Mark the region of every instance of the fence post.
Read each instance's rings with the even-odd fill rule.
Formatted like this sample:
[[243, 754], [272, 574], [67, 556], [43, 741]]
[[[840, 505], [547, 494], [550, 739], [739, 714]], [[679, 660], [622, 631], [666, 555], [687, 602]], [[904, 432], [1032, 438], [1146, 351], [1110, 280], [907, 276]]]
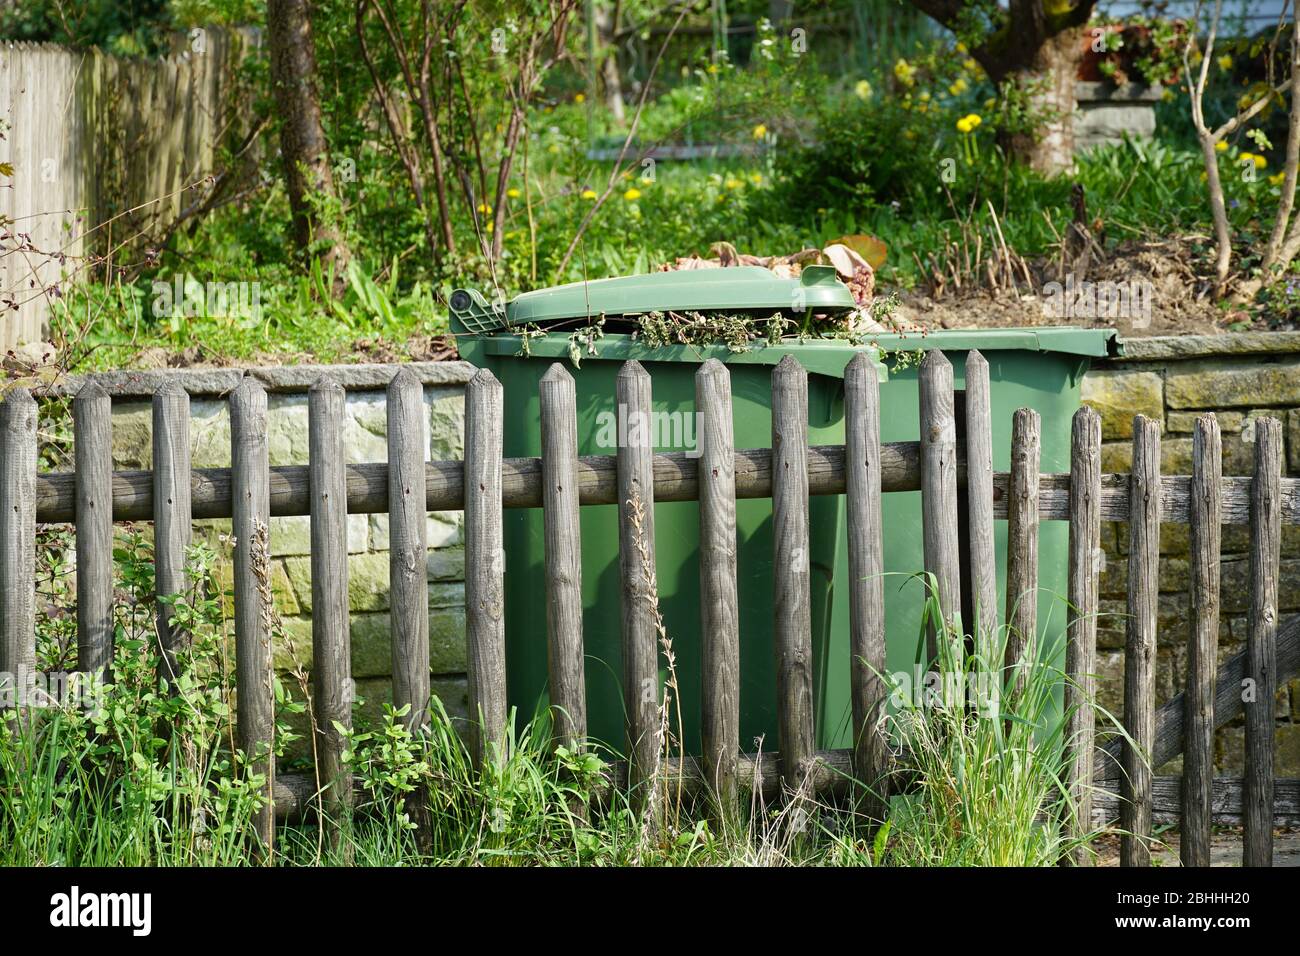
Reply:
[[503, 396], [501, 384], [490, 371], [481, 368], [466, 386], [465, 465], [465, 498], [466, 580], [468, 676], [471, 737], [474, 755], [480, 769], [488, 758], [505, 759], [507, 742], [506, 665], [504, 621], [504, 566], [502, 504]]
[[865, 353], [859, 352], [848, 364], [845, 372], [846, 492], [849, 556], [850, 602], [850, 669], [853, 724], [854, 771], [865, 799], [864, 813], [870, 821], [883, 821], [887, 809], [886, 774], [889, 761], [888, 738], [878, 724], [887, 695], [883, 677], [886, 667], [881, 491], [879, 382], [876, 368]]
[[655, 558], [652, 410], [652, 384], [650, 376], [638, 361], [627, 361], [616, 377], [616, 405], [619, 441], [616, 449], [621, 583], [622, 670], [629, 767], [629, 787], [639, 802], [644, 801], [659, 755], [659, 691], [656, 619], [657, 585]]
[[273, 753], [274, 715], [274, 679], [271, 645], [271, 616], [273, 612], [269, 536], [269, 443], [267, 433], [267, 397], [264, 387], [250, 376], [230, 395], [232, 505], [234, 618], [238, 699], [237, 724], [239, 749], [243, 751], [251, 772], [265, 776], [264, 803], [254, 818], [254, 829], [266, 853], [272, 849], [274, 834], [274, 811], [271, 798], [274, 791], [275, 761]]
[[966, 438], [966, 476], [968, 511], [968, 550], [973, 608], [976, 620], [970, 623], [975, 630], [975, 650], [990, 667], [997, 640], [998, 616], [996, 588], [996, 567], [992, 449], [991, 393], [988, 362], [978, 350], [968, 352], [965, 367]]
[[430, 693], [428, 569], [427, 565], [425, 443], [428, 430], [421, 382], [404, 366], [391, 380], [386, 395], [388, 460], [389, 516], [390, 623], [394, 707], [410, 706], [404, 724], [413, 735], [419, 735], [427, 724]]
[[113, 527], [112, 504], [113, 466], [111, 448], [111, 398], [97, 382], [89, 381], [79, 390], [73, 402], [76, 510], [78, 668], [97, 680], [111, 663], [113, 652], [113, 625], [112, 612], [113, 590]]
[[775, 631], [779, 737], [782, 778], [789, 792], [798, 792], [810, 770], [814, 747], [814, 731], [811, 629], [809, 518], [807, 460], [807, 372], [792, 354], [784, 357], [772, 373], [772, 471]]
[[1255, 420], [1254, 476], [1251, 487], [1250, 588], [1247, 641], [1247, 679], [1253, 683], [1253, 698], [1245, 701], [1245, 785], [1243, 813], [1243, 866], [1271, 867], [1273, 851], [1274, 746], [1276, 681], [1276, 651], [1281, 531], [1281, 479], [1283, 448], [1281, 422], [1273, 418]]
[[737, 579], [734, 429], [729, 371], [715, 358], [702, 364], [695, 377], [697, 414], [701, 417], [699, 480], [701, 637], [703, 663], [702, 686], [702, 747], [706, 781], [712, 786], [720, 814], [732, 814], [737, 810], [738, 788], [740, 644]]
[[1016, 411], [1013, 418], [1008, 504], [1007, 585], [1005, 614], [1007, 625], [1006, 666], [1013, 676], [1015, 689], [1022, 689], [1027, 679], [1026, 663], [1036, 661], [1039, 515], [1040, 417], [1034, 409], [1022, 408]]
[[351, 730], [353, 693], [349, 622], [346, 459], [341, 427], [346, 415], [346, 395], [342, 385], [323, 375], [309, 390], [309, 480], [311, 500], [310, 541], [311, 545], [314, 729], [316, 740], [318, 781], [323, 790], [322, 811], [334, 844], [348, 853], [352, 788], [351, 773], [343, 761], [347, 731]]
[[[155, 568], [155, 591], [160, 597], [182, 595], [189, 591], [186, 573], [186, 553], [191, 541], [191, 494], [190, 397], [175, 379], [167, 382], [154, 393], [152, 403], [153, 489]], [[172, 608], [159, 601], [157, 611], [157, 628], [163, 649], [162, 676], [167, 683], [173, 681], [182, 668], [178, 655], [188, 647], [189, 635], [169, 623]]]
[[1138, 414], [1134, 420], [1129, 502], [1130, 538], [1128, 577], [1128, 610], [1125, 661], [1125, 725], [1132, 742], [1124, 741], [1121, 789], [1121, 825], [1126, 832], [1121, 838], [1121, 866], [1149, 866], [1152, 819], [1152, 765], [1155, 719], [1154, 694], [1160, 524], [1161, 512], [1160, 423]]
[[1181, 785], [1180, 857], [1183, 867], [1210, 867], [1211, 797], [1213, 778], [1214, 709], [1220, 606], [1220, 557], [1222, 510], [1221, 481], [1221, 434], [1214, 414], [1200, 415], [1194, 429], [1189, 511], [1191, 558], [1190, 626], [1184, 726], [1184, 761]]
[[938, 627], [931, 625], [927, 637], [927, 653], [931, 661], [941, 666], [937, 629], [942, 629], [948, 646], [947, 651], [954, 664], [959, 662], [963, 647], [961, 621], [960, 566], [958, 533], [956, 430], [955, 420], [953, 368], [941, 349], [930, 349], [921, 363], [919, 373], [920, 451], [922, 478], [922, 515], [924, 564], [926, 572], [934, 577], [941, 620]]
[[19, 713], [35, 678], [35, 528], [37, 449], [37, 405], [27, 389], [13, 386], [0, 403], [0, 690], [13, 690]]
[[550, 689], [555, 742], [572, 749], [585, 747], [587, 731], [583, 644], [581, 553], [577, 471], [576, 390], [572, 376], [558, 361], [545, 373], [539, 385], [542, 450], [544, 529], [549, 648]]
[[[1084, 406], [1073, 417], [1069, 501], [1069, 540], [1066, 675], [1064, 702], [1066, 718], [1066, 745], [1068, 750], [1067, 789], [1076, 813], [1064, 836], [1068, 840], [1077, 840], [1091, 830], [1096, 679], [1096, 638], [1099, 591], [1101, 468], [1101, 416], [1093, 409]], [[1078, 866], [1090, 865], [1092, 858], [1087, 848], [1077, 847], [1068, 851], [1063, 862]]]

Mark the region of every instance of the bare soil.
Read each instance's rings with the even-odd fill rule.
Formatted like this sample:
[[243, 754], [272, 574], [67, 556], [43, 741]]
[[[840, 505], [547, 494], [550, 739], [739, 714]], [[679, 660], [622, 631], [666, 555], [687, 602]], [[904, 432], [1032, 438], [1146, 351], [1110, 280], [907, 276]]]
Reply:
[[1259, 311], [1219, 304], [1213, 295], [1212, 283], [1206, 279], [1202, 236], [1183, 236], [1149, 240], [1126, 240], [1107, 252], [1098, 251], [1081, 270], [1077, 261], [1069, 270], [1091, 282], [1133, 283], [1144, 282], [1151, 284], [1150, 322], [1130, 317], [1092, 319], [1075, 316], [1061, 318], [1052, 314], [1043, 286], [1050, 281], [1060, 281], [1067, 270], [1059, 260], [1041, 259], [1029, 265], [1034, 287], [1022, 279], [1017, 289], [991, 290], [985, 285], [955, 289], [955, 282], [946, 282], [937, 298], [922, 290], [901, 292], [897, 317], [904, 325], [940, 329], [999, 328], [1065, 325], [1117, 329], [1127, 337], [1161, 336], [1295, 328], [1295, 324], [1266, 319]]

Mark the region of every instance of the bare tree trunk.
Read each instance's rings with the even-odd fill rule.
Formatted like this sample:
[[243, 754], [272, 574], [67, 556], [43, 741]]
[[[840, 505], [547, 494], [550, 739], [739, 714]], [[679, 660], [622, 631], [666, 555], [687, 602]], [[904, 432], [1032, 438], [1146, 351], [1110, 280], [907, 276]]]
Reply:
[[337, 224], [315, 213], [310, 199], [314, 195], [335, 203], [337, 199], [315, 80], [316, 66], [308, 0], [268, 0], [267, 19], [273, 97], [281, 116], [281, 143], [286, 185], [292, 213], [294, 238], [299, 250], [317, 256], [324, 265], [335, 265], [335, 276], [341, 276], [350, 255], [346, 242]]
[[1082, 53], [1083, 27], [1068, 29], [1046, 39], [1035, 53], [1029, 67], [1013, 71], [1009, 75], [1012, 81], [1028, 98], [1032, 112], [1044, 116], [1044, 121], [1033, 134], [1017, 134], [1009, 137], [1009, 146], [1014, 156], [1045, 175], [1066, 171], [1073, 165], [1075, 94], [1077, 72]]
[[601, 72], [604, 88], [606, 103], [617, 122], [621, 124], [625, 121], [626, 113], [618, 64], [616, 41], [617, 22], [620, 4], [616, 3], [611, 6], [599, 5], [595, 12], [595, 25], [597, 33], [597, 43], [601, 58]]

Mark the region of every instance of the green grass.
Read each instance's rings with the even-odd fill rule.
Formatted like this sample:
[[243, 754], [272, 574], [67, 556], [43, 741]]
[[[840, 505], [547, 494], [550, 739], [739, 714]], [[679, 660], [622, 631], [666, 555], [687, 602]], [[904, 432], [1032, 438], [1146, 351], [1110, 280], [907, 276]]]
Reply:
[[[895, 693], [885, 729], [903, 753], [912, 788], [893, 798], [885, 825], [866, 818], [853, 794], [832, 798], [801, 791], [769, 802], [751, 794], [719, 829], [706, 801], [690, 801], [669, 777], [648, 801], [608, 785], [614, 754], [594, 744], [584, 753], [553, 748], [545, 714], [526, 722], [479, 772], [462, 735], [464, 722], [450, 717], [435, 699], [425, 729], [415, 737], [391, 706], [377, 723], [366, 725], [359, 711], [346, 758], [360, 789], [347, 840], [337, 846], [318, 815], [278, 828], [271, 858], [255, 852], [253, 824], [263, 782], [235, 748], [232, 634], [213, 572], [216, 555], [204, 547], [192, 548], [188, 592], [163, 599], [171, 617], [194, 636], [182, 677], [170, 694], [159, 687], [150, 550], [146, 540], [128, 531], [116, 550], [121, 599], [115, 608], [117, 647], [102, 707], [34, 709], [26, 720], [0, 720], [0, 865], [50, 866], [437, 865], [545, 866], [554, 865], [1052, 865], [1068, 847], [1059, 835], [1074, 809], [1061, 793], [1066, 746], [1055, 698], [1065, 677], [1051, 665], [1052, 650], [1022, 664], [1025, 688], [1000, 697], [995, 713], [960, 700], [936, 701]], [[295, 730], [309, 714], [307, 676], [299, 667], [276, 681], [276, 750], [286, 773], [306, 746]], [[987, 655], [944, 656], [937, 664], [962, 686], [998, 687], [1005, 677], [1000, 646]], [[71, 664], [77, 638], [58, 613], [40, 617], [38, 656], [42, 668]], [[429, 829], [418, 835], [407, 802], [418, 791], [429, 794]], [[664, 726], [672, 731], [677, 709], [675, 681], [669, 681], [662, 702]], [[70, 606], [67, 591], [48, 594], [44, 607]], [[679, 756], [668, 733], [662, 757]], [[922, 622], [935, 614], [930, 600]]]

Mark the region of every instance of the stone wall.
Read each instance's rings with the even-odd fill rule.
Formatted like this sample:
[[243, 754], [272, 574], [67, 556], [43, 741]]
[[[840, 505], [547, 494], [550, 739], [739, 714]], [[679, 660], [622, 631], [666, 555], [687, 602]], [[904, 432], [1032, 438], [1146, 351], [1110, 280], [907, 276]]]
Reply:
[[[1287, 476], [1300, 478], [1300, 333], [1245, 333], [1235, 335], [1140, 339], [1125, 342], [1123, 358], [1096, 363], [1083, 381], [1083, 400], [1101, 413], [1103, 472], [1127, 473], [1131, 466], [1132, 417], [1141, 413], [1162, 423], [1162, 473], [1190, 475], [1193, 424], [1200, 414], [1215, 411], [1222, 430], [1222, 474], [1244, 476], [1253, 473], [1253, 419], [1262, 415], [1279, 418], [1284, 426]], [[1189, 542], [1187, 525], [1162, 525], [1161, 536], [1157, 697], [1161, 704], [1185, 687], [1189, 597]], [[1098, 633], [1102, 702], [1116, 714], [1122, 714], [1128, 526], [1122, 522], [1102, 525], [1106, 564], [1101, 581], [1101, 620]], [[1222, 605], [1219, 645], [1220, 661], [1244, 649], [1249, 575], [1247, 527], [1238, 525], [1222, 529]], [[1277, 701], [1277, 771], [1280, 776], [1300, 777], [1300, 680], [1280, 688]], [[1283, 620], [1300, 612], [1300, 526], [1284, 526], [1279, 600]], [[1240, 721], [1219, 731], [1216, 741], [1216, 764], [1219, 775], [1241, 776], [1245, 731]]]

